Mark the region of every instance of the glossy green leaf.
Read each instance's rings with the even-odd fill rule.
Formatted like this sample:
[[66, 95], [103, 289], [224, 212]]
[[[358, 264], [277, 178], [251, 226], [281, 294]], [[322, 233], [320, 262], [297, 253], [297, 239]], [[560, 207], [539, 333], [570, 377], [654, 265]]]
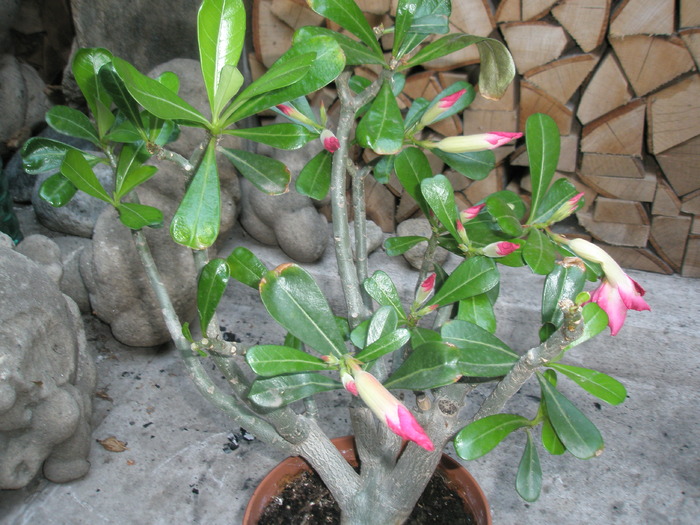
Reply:
[[529, 116], [526, 122], [526, 131], [525, 135], [531, 176], [532, 193], [531, 210], [539, 210], [540, 204], [550, 185], [558, 163], [560, 151], [560, 139], [558, 126], [552, 118], [545, 114], [539, 113]]
[[522, 226], [515, 210], [510, 206], [508, 202], [503, 199], [498, 195], [492, 194], [486, 200], [486, 208], [488, 212], [495, 220], [500, 230], [505, 234], [511, 237], [519, 237], [523, 231]]
[[537, 374], [538, 379], [546, 406], [547, 414], [557, 435], [569, 452], [574, 456], [580, 459], [587, 459], [599, 455], [604, 447], [602, 436], [593, 423], [576, 407], [541, 375]]
[[[451, 12], [451, 5], [449, 0], [423, 0], [419, 2], [413, 2], [415, 9], [408, 28], [395, 55], [398, 59], [410, 52], [431, 34], [444, 34], [449, 32], [449, 16]], [[409, 9], [412, 9], [409, 3]]]
[[190, 342], [190, 343], [194, 343], [194, 339], [191, 333], [190, 327], [188, 322], [186, 322], [182, 325], [182, 329], [181, 331], [186, 340]]
[[372, 172], [375, 179], [381, 184], [388, 184], [392, 173], [394, 171], [394, 167], [395, 155], [386, 155], [380, 157], [377, 163], [375, 164]]
[[541, 433], [541, 441], [545, 449], [552, 455], [560, 455], [566, 452], [566, 448], [557, 435], [553, 428], [549, 419], [545, 419], [542, 424]]
[[432, 169], [428, 160], [423, 151], [416, 147], [410, 147], [403, 150], [395, 157], [394, 168], [398, 179], [405, 190], [418, 204], [425, 213], [429, 210], [421, 192], [421, 182], [433, 176]]
[[436, 293], [431, 302], [442, 306], [484, 293], [498, 284], [500, 277], [494, 261], [484, 256], [476, 256], [462, 262], [452, 273], [447, 280]]
[[473, 152], [459, 153], [450, 153], [439, 150], [435, 148], [430, 151], [452, 168], [472, 180], [484, 180], [495, 167], [495, 157], [494, 152], [490, 150]]
[[459, 352], [457, 348], [442, 342], [429, 342], [415, 348], [409, 356], [389, 378], [384, 384], [388, 388], [419, 390], [426, 390], [454, 383], [462, 375], [459, 370]]
[[394, 26], [394, 39], [392, 51], [392, 55], [397, 59], [400, 59], [402, 55], [400, 52], [404, 38], [413, 23], [414, 16], [417, 6], [417, 2], [414, 0], [398, 0], [398, 1]]
[[258, 376], [269, 377], [286, 374], [326, 370], [329, 368], [325, 362], [318, 358], [298, 349], [286, 346], [266, 345], [254, 346], [246, 351], [246, 360], [250, 367]]
[[258, 288], [260, 281], [268, 271], [264, 264], [248, 249], [244, 247], [236, 247], [227, 258], [227, 262], [230, 270], [230, 276], [245, 285], [254, 288]]
[[127, 192], [121, 190], [127, 175], [130, 171], [134, 170], [141, 166], [144, 161], [150, 157], [148, 153], [141, 144], [125, 144], [119, 152], [117, 160], [117, 166], [115, 174], [115, 195], [118, 200]]
[[268, 145], [278, 149], [291, 150], [298, 149], [319, 136], [317, 132], [310, 131], [305, 127], [301, 125], [292, 123], [279, 123], [258, 127], [224, 130], [225, 134], [239, 137], [256, 142]]
[[430, 342], [441, 342], [441, 337], [439, 333], [433, 330], [421, 327], [415, 327], [411, 329], [411, 346], [415, 349], [423, 344]]
[[548, 366], [561, 373], [574, 381], [586, 391], [609, 404], [614, 405], [618, 405], [624, 402], [627, 396], [627, 393], [624, 385], [615, 379], [603, 373], [594, 370], [551, 362]]
[[110, 111], [111, 97], [99, 80], [98, 75], [101, 68], [112, 60], [112, 54], [104, 48], [80, 48], [75, 54], [72, 65], [73, 75], [84, 96], [92, 114], [98, 124], [99, 134], [103, 136], [113, 121], [112, 111]]
[[418, 123], [431, 104], [431, 102], [424, 98], [420, 97], [414, 99], [406, 114], [404, 121], [404, 128], [407, 132]]
[[604, 330], [608, 326], [609, 320], [606, 312], [595, 303], [591, 303], [585, 304], [582, 310], [582, 314], [584, 319], [584, 330], [582, 336], [567, 346], [566, 351], [594, 337]]
[[498, 414], [488, 416], [473, 422], [458, 432], [454, 441], [455, 452], [463, 459], [472, 460], [480, 457], [491, 451], [511, 433], [521, 428], [530, 426], [530, 421], [524, 417], [512, 414]]
[[400, 328], [382, 336], [375, 341], [369, 344], [359, 353], [354, 357], [363, 362], [370, 362], [401, 348], [410, 340], [410, 334], [408, 330], [404, 328]]
[[356, 36], [370, 48], [375, 53], [377, 57], [383, 57], [383, 52], [377, 40], [376, 36], [359, 7], [353, 0], [308, 0], [308, 4], [312, 10], [334, 22], [344, 29]]
[[562, 206], [566, 205], [568, 201], [579, 193], [576, 187], [566, 178], [560, 178], [555, 181], [545, 194], [536, 212], [528, 222], [532, 224], [546, 224], [551, 222], [552, 217]]
[[343, 336], [338, 327], [333, 314], [323, 294], [310, 274], [297, 265], [285, 264], [267, 273], [260, 283], [260, 292], [262, 301], [270, 315], [289, 332], [298, 338], [311, 348], [322, 354], [332, 354], [338, 357], [347, 352]]
[[24, 170], [30, 174], [36, 174], [50, 172], [59, 170], [64, 159], [66, 152], [71, 151], [75, 151], [81, 154], [87, 161], [91, 167], [105, 160], [90, 154], [82, 152], [74, 147], [56, 140], [39, 137], [32, 137], [22, 146], [21, 153]]
[[99, 145], [100, 141], [97, 131], [88, 117], [83, 113], [75, 109], [65, 106], [58, 105], [51, 108], [46, 114], [46, 121], [49, 126], [60, 133], [90, 141], [94, 144]]
[[130, 170], [127, 174], [119, 191], [116, 198], [120, 198], [134, 189], [134, 188], [148, 180], [158, 172], [157, 167], [149, 165], [142, 165]]
[[112, 204], [113, 200], [101, 184], [85, 157], [78, 150], [69, 150], [66, 153], [60, 169], [62, 175], [66, 177], [74, 185], [80, 190], [88, 194], [105, 202]]
[[283, 407], [290, 403], [303, 399], [317, 393], [342, 388], [342, 383], [318, 373], [300, 373], [263, 379], [259, 379], [254, 382], [248, 395], [249, 400], [262, 407], [274, 409]]
[[527, 439], [526, 445], [518, 468], [516, 479], [516, 489], [518, 493], [525, 501], [532, 502], [536, 501], [539, 497], [542, 485], [542, 472], [539, 458], [536, 447], [533, 441], [530, 431], [526, 429]]
[[118, 208], [119, 217], [121, 222], [130, 229], [137, 230], [147, 227], [159, 228], [163, 226], [163, 215], [161, 211], [155, 207], [134, 203], [121, 203]]
[[220, 148], [220, 151], [224, 154], [243, 176], [261, 191], [268, 194], [275, 195], [284, 193], [288, 191], [288, 187], [291, 177], [289, 170], [282, 162], [272, 158], [242, 150], [227, 148]]
[[421, 181], [420, 189], [424, 199], [430, 208], [443, 226], [451, 233], [453, 237], [458, 238], [456, 224], [458, 217], [458, 213], [454, 195], [454, 190], [448, 178], [441, 174], [439, 174]]
[[398, 316], [395, 310], [390, 306], [381, 306], [371, 317], [367, 332], [366, 340], [366, 344], [370, 344], [373, 343], [382, 337], [396, 330], [398, 326]]
[[367, 338], [367, 334], [369, 329], [370, 319], [366, 319], [358, 324], [350, 333], [350, 340], [354, 346], [359, 349], [363, 349], [366, 345]]
[[497, 322], [492, 303], [487, 294], [483, 293], [459, 301], [458, 308], [457, 319], [475, 324], [491, 333], [495, 333], [497, 326]]
[[531, 228], [527, 238], [527, 242], [523, 248], [522, 255], [525, 261], [535, 274], [545, 275], [551, 272], [554, 268], [557, 255], [556, 249], [549, 237], [536, 228]]
[[70, 201], [77, 191], [76, 186], [60, 173], [57, 173], [48, 177], [41, 185], [39, 189], [39, 197], [54, 207], [60, 207], [65, 205]]
[[363, 285], [368, 294], [381, 306], [391, 306], [396, 312], [399, 319], [406, 319], [406, 315], [403, 308], [398, 292], [392, 280], [385, 272], [378, 270], [371, 276], [364, 281]]
[[299, 194], [305, 195], [316, 200], [321, 200], [326, 197], [330, 188], [332, 163], [333, 155], [324, 148], [310, 160], [301, 170], [295, 182], [295, 188]]
[[149, 112], [162, 119], [170, 119], [183, 121], [195, 126], [209, 127], [208, 121], [201, 113], [171, 90], [156, 80], [142, 74], [126, 61], [114, 57], [112, 62], [117, 73], [134, 99]]
[[558, 264], [546, 278], [543, 291], [542, 304], [542, 323], [550, 323], [557, 328], [560, 327], [563, 321], [563, 313], [559, 305], [562, 300], [567, 299], [574, 301], [576, 297], [583, 289], [585, 282], [585, 274], [577, 265], [566, 265]]
[[289, 86], [301, 80], [309, 71], [317, 56], [316, 52], [313, 51], [289, 57], [286, 61], [276, 61], [271, 68], [245, 88], [236, 100], [241, 101], [253, 98], [263, 94]]
[[[213, 117], [217, 116], [225, 103], [233, 96], [242, 83], [242, 75], [234, 68], [239, 60], [244, 41], [246, 25], [246, 13], [242, 0], [204, 0], [199, 9], [197, 17], [197, 31], [201, 70], [211, 110]], [[232, 71], [236, 72], [241, 81], [232, 83], [236, 76]], [[234, 90], [235, 83], [239, 84]]]
[[210, 322], [214, 316], [217, 308], [226, 288], [230, 276], [229, 267], [225, 259], [219, 258], [215, 258], [207, 262], [207, 263], [202, 269], [198, 278], [197, 293], [197, 304], [201, 333], [206, 334]]
[[389, 84], [385, 82], [365, 115], [361, 119], [356, 129], [356, 138], [363, 147], [371, 149], [376, 153], [380, 155], [394, 154], [399, 152], [403, 143], [403, 136], [404, 132], [403, 121], [398, 104]]
[[383, 246], [388, 256], [395, 256], [400, 255], [406, 252], [415, 246], [423, 242], [428, 241], [428, 238], [420, 236], [402, 236], [400, 237], [390, 237], [385, 240]]
[[312, 26], [304, 26], [296, 30], [293, 38], [293, 42], [301, 41], [319, 35], [327, 36], [333, 38], [340, 46], [346, 58], [346, 65], [351, 66], [370, 64], [381, 65], [386, 65], [385, 59], [375, 53], [363, 43], [353, 39], [348, 36], [324, 27]]
[[221, 208], [219, 180], [216, 163], [215, 144], [212, 140], [208, 146], [200, 164], [171, 222], [170, 229], [171, 236], [175, 242], [193, 249], [200, 250], [210, 246], [217, 240], [220, 224], [220, 212]]
[[459, 356], [459, 368], [462, 375], [473, 377], [494, 377], [506, 375], [520, 357], [503, 342], [491, 333], [475, 324], [459, 320], [453, 320], [444, 324], [441, 329], [441, 334], [443, 341], [453, 344], [460, 349]]
[[[124, 82], [117, 72], [112, 63], [102, 67], [99, 73], [99, 80], [113, 99], [114, 103], [127, 120], [133, 124], [138, 129], [144, 128], [138, 104], [127, 88]], [[153, 80], [151, 80], [156, 83], [158, 81]]]

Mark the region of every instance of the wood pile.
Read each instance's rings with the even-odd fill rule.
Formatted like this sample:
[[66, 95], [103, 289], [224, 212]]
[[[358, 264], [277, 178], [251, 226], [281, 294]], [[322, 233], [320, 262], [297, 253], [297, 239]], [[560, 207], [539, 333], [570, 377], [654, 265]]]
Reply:
[[[528, 115], [539, 112], [547, 113], [556, 121], [562, 136], [562, 152], [556, 177], [566, 177], [585, 193], [586, 204], [576, 217], [585, 234], [604, 246], [624, 267], [700, 278], [700, 32], [700, 2], [693, 0], [453, 0], [452, 31], [499, 38], [509, 46], [517, 68], [516, 80], [501, 101], [489, 101], [479, 96], [463, 115], [437, 123], [432, 130], [437, 135], [472, 134], [491, 130], [522, 131]], [[304, 0], [254, 0], [253, 23], [254, 52], [249, 55], [254, 71], [261, 72], [288, 48], [294, 29], [303, 25], [321, 25], [325, 21], [308, 9]], [[485, 180], [473, 182], [453, 173], [437, 159], [431, 159], [436, 173], [445, 171], [454, 183], [459, 206], [469, 206], [495, 190], [507, 188], [528, 197], [527, 157], [524, 146], [498, 149], [496, 170]], [[408, 72], [402, 103], [407, 105], [418, 96], [430, 99], [456, 80], [476, 81], [479, 56], [474, 46]], [[397, 223], [419, 212], [397, 185], [390, 182], [387, 186], [376, 184], [369, 186], [369, 214], [386, 231], [392, 231]], [[359, 0], [359, 4], [372, 26], [391, 26], [397, 0]], [[334, 93], [327, 88], [321, 95], [332, 112]], [[384, 49], [391, 50], [391, 34], [381, 40]], [[372, 77], [376, 72], [359, 69], [356, 73]]]

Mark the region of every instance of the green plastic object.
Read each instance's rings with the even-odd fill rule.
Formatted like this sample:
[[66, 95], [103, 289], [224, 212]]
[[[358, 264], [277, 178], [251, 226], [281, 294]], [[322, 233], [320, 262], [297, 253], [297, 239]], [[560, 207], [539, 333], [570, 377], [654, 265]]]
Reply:
[[13, 201], [8, 189], [8, 186], [1, 160], [0, 161], [0, 231], [10, 236], [16, 245], [22, 240], [23, 236], [20, 229], [18, 220], [13, 210]]

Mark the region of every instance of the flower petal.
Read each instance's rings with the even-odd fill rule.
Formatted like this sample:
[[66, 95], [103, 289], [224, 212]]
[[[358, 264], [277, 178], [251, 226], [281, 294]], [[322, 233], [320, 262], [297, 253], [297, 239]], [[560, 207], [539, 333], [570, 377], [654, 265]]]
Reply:
[[397, 412], [390, 417], [387, 414], [386, 422], [388, 427], [395, 433], [401, 437], [414, 442], [426, 450], [430, 451], [434, 450], [434, 445], [423, 429], [404, 405], [400, 404], [397, 407]]

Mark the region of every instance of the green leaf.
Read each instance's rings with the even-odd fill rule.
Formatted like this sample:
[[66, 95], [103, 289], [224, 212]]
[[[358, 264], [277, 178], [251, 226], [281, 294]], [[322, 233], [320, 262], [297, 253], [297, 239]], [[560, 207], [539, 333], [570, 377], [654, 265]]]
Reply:
[[459, 239], [456, 227], [456, 223], [458, 216], [457, 206], [455, 201], [453, 188], [449, 180], [443, 174], [439, 174], [423, 180], [420, 187], [423, 197], [442, 225], [457, 239]]
[[523, 252], [523, 258], [534, 273], [542, 275], [549, 274], [554, 268], [557, 254], [556, 249], [549, 237], [536, 228], [531, 228]]
[[60, 169], [62, 175], [66, 177], [72, 184], [85, 193], [108, 203], [113, 204], [113, 200], [101, 184], [85, 157], [78, 150], [69, 150], [66, 153]]
[[452, 273], [444, 284], [439, 289], [431, 302], [442, 306], [486, 292], [499, 283], [499, 273], [493, 260], [483, 256], [476, 256], [461, 263]]
[[400, 255], [404, 253], [422, 242], [428, 241], [427, 237], [417, 236], [404, 236], [400, 237], [390, 237], [385, 240], [383, 245], [387, 255], [392, 256]]
[[505, 234], [511, 237], [519, 237], [522, 233], [523, 229], [515, 210], [510, 207], [509, 203], [499, 195], [491, 194], [486, 200], [486, 209], [496, 221], [500, 230]]
[[614, 405], [618, 405], [624, 402], [627, 396], [627, 393], [624, 385], [615, 379], [603, 373], [594, 370], [556, 363], [551, 363], [547, 365], [557, 371], [565, 375], [574, 381], [586, 391], [609, 404]]
[[538, 373], [537, 376], [546, 406], [547, 414], [557, 435], [569, 452], [579, 459], [587, 459], [599, 455], [604, 447], [602, 436], [593, 423], [563, 395]]
[[207, 332], [207, 327], [214, 316], [219, 303], [225, 291], [230, 276], [229, 271], [229, 267], [226, 260], [221, 258], [216, 258], [209, 261], [202, 269], [198, 278], [197, 295], [197, 306], [201, 332], [205, 336]]
[[417, 348], [423, 344], [430, 342], [437, 342], [441, 341], [441, 337], [439, 333], [433, 330], [421, 327], [415, 327], [411, 329], [411, 344], [413, 348]]
[[399, 319], [404, 320], [406, 317], [398, 292], [392, 280], [385, 272], [378, 270], [371, 276], [364, 281], [363, 285], [368, 294], [381, 306], [391, 306], [396, 312]]
[[177, 120], [182, 121], [194, 126], [209, 128], [209, 122], [201, 113], [171, 90], [156, 80], [142, 74], [127, 62], [115, 56], [112, 62], [117, 73], [124, 83], [127, 89], [136, 101], [148, 111], [159, 118]]
[[494, 311], [493, 304], [486, 293], [467, 298], [459, 301], [458, 308], [457, 319], [475, 324], [491, 333], [495, 333], [497, 326], [497, 322]]
[[163, 215], [161, 211], [154, 207], [135, 203], [120, 203], [118, 210], [120, 221], [130, 229], [137, 230], [147, 227], [159, 228], [163, 226]]
[[582, 310], [582, 314], [584, 319], [584, 330], [582, 336], [567, 346], [566, 351], [594, 337], [604, 330], [608, 326], [609, 320], [606, 312], [595, 303], [591, 303], [585, 304]]
[[363, 147], [371, 149], [376, 153], [380, 155], [394, 154], [399, 152], [403, 143], [404, 130], [402, 116], [396, 99], [388, 83], [384, 82], [372, 104], [357, 126], [356, 133], [357, 140]]
[[458, 364], [459, 352], [457, 348], [442, 342], [429, 342], [415, 348], [409, 356], [389, 378], [384, 384], [388, 388], [419, 390], [423, 390], [435, 388], [453, 383], [461, 377]]
[[230, 270], [230, 276], [245, 285], [254, 288], [258, 288], [260, 281], [268, 271], [265, 265], [248, 249], [244, 247], [236, 247], [227, 258], [227, 262]]
[[209, 247], [214, 243], [218, 236], [220, 224], [220, 191], [215, 152], [215, 142], [211, 140], [200, 164], [171, 222], [170, 229], [171, 236], [176, 243], [198, 250]]
[[428, 160], [423, 151], [416, 147], [410, 147], [403, 150], [395, 157], [394, 168], [398, 179], [405, 190], [420, 206], [424, 213], [428, 212], [427, 204], [421, 192], [421, 182], [433, 176], [432, 169]]
[[427, 37], [432, 34], [444, 34], [449, 32], [449, 16], [451, 12], [451, 5], [449, 0], [424, 0], [420, 2], [414, 2], [415, 8], [412, 19], [395, 57], [399, 58], [410, 52], [417, 46]]
[[395, 155], [386, 155], [379, 158], [378, 162], [374, 166], [373, 170], [373, 174], [376, 180], [381, 184], [388, 184], [391, 174], [394, 170]]
[[261, 191], [268, 194], [275, 195], [288, 192], [288, 187], [291, 177], [289, 170], [282, 162], [272, 158], [242, 150], [227, 148], [218, 149], [224, 154], [243, 176]]
[[431, 101], [421, 97], [414, 99], [406, 114], [404, 121], [404, 129], [407, 131], [411, 130], [421, 119], [429, 106], [431, 105]]
[[125, 83], [117, 73], [112, 62], [101, 68], [99, 74], [99, 80], [113, 99], [114, 103], [120, 111], [126, 118], [130, 122], [138, 129], [142, 129], [144, 127], [137, 102], [127, 89]]
[[284, 374], [327, 370], [329, 367], [324, 361], [301, 350], [287, 346], [265, 345], [255, 346], [247, 350], [246, 357], [246, 361], [254, 372], [258, 375], [268, 377]]
[[238, 129], [228, 129], [223, 131], [226, 134], [269, 145], [277, 149], [292, 150], [298, 149], [319, 136], [318, 133], [310, 131], [305, 127], [301, 125], [292, 123], [279, 123], [258, 127]]
[[320, 35], [331, 37], [339, 44], [346, 58], [346, 65], [351, 66], [371, 64], [386, 66], [386, 62], [383, 57], [378, 56], [363, 43], [355, 40], [346, 35], [326, 28], [314, 26], [305, 26], [296, 30], [293, 38], [293, 42], [298, 42]]
[[65, 106], [58, 105], [51, 108], [46, 114], [46, 121], [49, 126], [60, 133], [90, 141], [94, 144], [99, 145], [100, 141], [96, 129], [88, 117], [83, 113], [75, 109]]
[[360, 323], [351, 331], [350, 336], [350, 340], [355, 347], [362, 349], [366, 346], [367, 342], [367, 335], [369, 328], [370, 323], [370, 319], [366, 319]]
[[541, 435], [541, 440], [544, 447], [551, 455], [562, 455], [566, 450], [566, 448], [561, 441], [554, 430], [549, 419], [545, 419], [542, 424]]
[[559, 329], [563, 321], [563, 313], [559, 305], [562, 300], [567, 299], [574, 301], [577, 295], [582, 291], [585, 284], [585, 274], [577, 265], [569, 265], [565, 266], [559, 263], [546, 278], [543, 291], [542, 308], [542, 323], [550, 323]]
[[201, 70], [213, 117], [216, 118], [225, 104], [235, 93], [242, 83], [242, 75], [234, 68], [239, 60], [244, 41], [246, 25], [246, 13], [242, 0], [204, 0], [199, 9], [197, 17], [197, 31]]
[[136, 187], [148, 180], [158, 172], [157, 167], [149, 165], [142, 165], [132, 169], [127, 173], [124, 181], [118, 193], [116, 193], [116, 198], [120, 198], [128, 193]]
[[392, 51], [392, 55], [397, 59], [400, 59], [403, 54], [400, 51], [405, 36], [413, 23], [414, 16], [417, 6], [417, 2], [414, 0], [399, 0], [396, 9], [396, 16], [394, 26], [394, 39]]
[[113, 121], [113, 116], [110, 108], [112, 100], [105, 88], [99, 80], [98, 75], [101, 68], [112, 60], [112, 54], [104, 48], [81, 48], [76, 53], [73, 60], [72, 69], [75, 79], [83, 94], [93, 116], [98, 124], [99, 135], [103, 137]]
[[320, 392], [343, 388], [341, 383], [318, 373], [299, 373], [301, 374], [284, 375], [266, 379], [259, 379], [254, 382], [248, 395], [249, 399], [254, 403], [265, 408], [280, 408], [295, 401], [300, 400]]
[[39, 191], [39, 196], [53, 207], [60, 207], [65, 205], [70, 201], [77, 191], [76, 186], [60, 173], [57, 173], [48, 177], [41, 185]]
[[285, 264], [267, 273], [260, 283], [260, 293], [263, 304], [272, 317], [289, 332], [298, 338], [311, 348], [322, 354], [334, 354], [337, 358], [347, 352], [343, 338], [330, 307], [312, 276], [300, 267], [292, 264]]
[[376, 36], [359, 7], [353, 0], [308, 0], [307, 2], [311, 9], [323, 16], [336, 23], [341, 27], [356, 36], [363, 42], [374, 52], [377, 57], [383, 58], [383, 52], [377, 40]]
[[473, 422], [459, 431], [454, 440], [454, 449], [462, 459], [471, 460], [478, 458], [486, 454], [496, 447], [503, 439], [513, 432], [521, 428], [530, 426], [531, 422], [524, 417], [512, 414], [498, 414], [488, 416]]
[[294, 84], [302, 79], [309, 71], [317, 56], [316, 52], [308, 52], [291, 57], [284, 61], [277, 61], [262, 75], [245, 88], [238, 98], [237, 103]]
[[66, 152], [73, 151], [80, 153], [87, 161], [91, 167], [105, 160], [88, 153], [83, 152], [74, 147], [56, 140], [39, 137], [32, 137], [22, 147], [21, 154], [23, 161], [23, 167], [26, 172], [30, 174], [36, 174], [50, 172], [59, 170], [64, 159]]
[[516, 489], [518, 493], [525, 501], [532, 502], [536, 501], [539, 497], [542, 485], [542, 472], [539, 457], [531, 435], [530, 431], [526, 429], [527, 439], [526, 445], [518, 468], [516, 479]]
[[561, 178], [556, 180], [545, 194], [536, 212], [528, 222], [531, 224], [548, 224], [551, 220], [553, 215], [572, 198], [579, 193], [576, 188], [567, 178]]
[[359, 353], [354, 357], [363, 362], [370, 362], [379, 358], [386, 354], [390, 353], [403, 347], [410, 340], [410, 334], [408, 330], [404, 328], [400, 328], [384, 335], [375, 341], [369, 344]]
[[295, 182], [295, 188], [299, 194], [305, 195], [316, 200], [321, 200], [327, 195], [330, 188], [332, 163], [333, 155], [324, 148], [310, 160], [301, 170]]
[[494, 377], [506, 375], [518, 360], [519, 356], [497, 337], [475, 324], [459, 320], [453, 320], [444, 324], [441, 329], [441, 334], [443, 341], [453, 344], [460, 349], [459, 356], [459, 368], [462, 375], [472, 377]]
[[398, 316], [395, 310], [390, 306], [382, 306], [372, 315], [365, 340], [367, 345], [373, 343], [382, 337], [394, 331], [398, 326]]
[[[526, 122], [526, 145], [530, 167], [532, 192], [531, 210], [539, 210], [540, 203], [549, 187], [557, 166], [560, 152], [560, 140], [558, 126], [552, 118], [544, 114], [538, 113], [529, 116]], [[532, 224], [531, 219], [527, 223]]]
[[430, 151], [446, 163], [449, 166], [472, 180], [484, 180], [495, 167], [495, 156], [494, 152], [490, 150], [473, 152], [457, 153], [448, 153], [435, 148]]

